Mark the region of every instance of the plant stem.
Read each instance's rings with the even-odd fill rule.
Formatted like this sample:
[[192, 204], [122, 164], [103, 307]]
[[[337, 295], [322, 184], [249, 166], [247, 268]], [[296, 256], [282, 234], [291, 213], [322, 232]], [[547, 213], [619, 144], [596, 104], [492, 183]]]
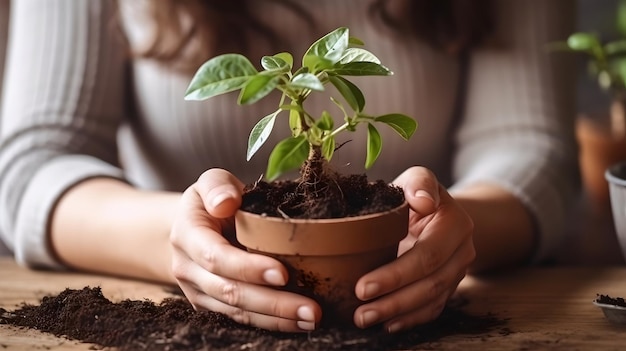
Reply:
[[349, 125], [349, 123], [345, 123], [339, 127], [323, 138], [322, 141], [324, 141], [329, 138], [333, 137], [338, 134], [344, 130], [346, 130]]
[[374, 117], [366, 115], [361, 114], [352, 118], [350, 122], [347, 122], [342, 125], [334, 130], [323, 138], [322, 141], [324, 141], [329, 138], [333, 137], [343, 131], [347, 129], [351, 124], [354, 125], [358, 124], [360, 122], [359, 120], [369, 119], [373, 121]]
[[326, 164], [327, 160], [322, 156], [322, 151], [321, 146], [310, 145], [309, 155], [306, 162], [305, 162], [301, 171], [301, 177], [302, 183], [309, 184], [315, 188], [322, 178], [326, 168]]

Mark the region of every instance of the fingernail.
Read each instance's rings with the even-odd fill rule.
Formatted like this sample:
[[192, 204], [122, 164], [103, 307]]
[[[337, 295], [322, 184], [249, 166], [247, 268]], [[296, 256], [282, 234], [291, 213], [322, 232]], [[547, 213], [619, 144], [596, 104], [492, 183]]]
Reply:
[[375, 297], [378, 293], [380, 289], [380, 287], [378, 283], [372, 282], [371, 283], [367, 283], [364, 288], [363, 294], [363, 298], [366, 300]]
[[297, 313], [298, 318], [304, 322], [313, 322], [315, 321], [315, 317], [312, 309], [308, 306], [303, 305], [298, 308]]
[[229, 193], [224, 192], [220, 192], [214, 196], [213, 197], [211, 201], [211, 207], [212, 205], [214, 209], [215, 208], [222, 204], [224, 201], [232, 197]]
[[379, 313], [377, 311], [373, 310], [369, 310], [364, 312], [361, 316], [361, 321], [362, 327], [369, 327], [369, 326], [374, 324], [378, 321], [379, 317]]
[[422, 189], [415, 191], [415, 197], [419, 197], [426, 198], [434, 202], [434, 198], [427, 192], [424, 190], [420, 190]]
[[283, 276], [279, 270], [275, 269], [266, 269], [263, 274], [263, 278], [265, 282], [271, 285], [282, 286], [286, 284], [285, 278]]
[[387, 328], [387, 332], [391, 334], [396, 333], [402, 330], [403, 330], [404, 327], [402, 323], [400, 322], [393, 322], [395, 323], [391, 323]]
[[315, 323], [313, 322], [301, 321], [297, 321], [297, 325], [300, 329], [308, 331], [311, 331], [315, 330]]

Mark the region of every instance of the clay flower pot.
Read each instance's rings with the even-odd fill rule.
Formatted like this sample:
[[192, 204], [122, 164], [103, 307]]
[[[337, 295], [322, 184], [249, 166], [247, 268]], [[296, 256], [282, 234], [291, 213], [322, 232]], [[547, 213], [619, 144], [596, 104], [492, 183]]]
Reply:
[[579, 158], [583, 184], [591, 202], [593, 212], [601, 215], [610, 211], [610, 201], [609, 188], [605, 176], [606, 169], [618, 162], [626, 159], [626, 97], [622, 97], [613, 99], [609, 115], [601, 117], [581, 116], [577, 121], [576, 129], [580, 150]]
[[369, 215], [336, 219], [286, 219], [266, 216], [240, 211], [236, 214], [237, 240], [252, 252], [264, 254], [274, 257], [283, 262], [289, 271], [290, 277], [285, 289], [314, 298], [321, 306], [323, 310], [322, 326], [354, 326], [353, 313], [361, 302], [356, 298], [354, 290], [357, 280], [366, 273], [397, 258], [398, 243], [408, 234], [408, 205], [405, 201], [401, 206], [389, 211]]

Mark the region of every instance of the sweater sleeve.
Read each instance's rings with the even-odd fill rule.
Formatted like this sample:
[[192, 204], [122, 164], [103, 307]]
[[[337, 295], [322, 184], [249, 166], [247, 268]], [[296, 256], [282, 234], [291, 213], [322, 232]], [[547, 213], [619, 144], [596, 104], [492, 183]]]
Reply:
[[17, 261], [24, 265], [57, 268], [61, 267], [50, 247], [47, 233], [52, 212], [60, 196], [72, 186], [90, 177], [124, 177], [118, 165], [116, 135], [124, 110], [124, 88], [125, 56], [119, 31], [113, 26], [114, 2], [103, 0], [80, 1], [70, 0], [21, 0], [12, 2], [9, 41], [0, 134], [0, 235], [7, 246], [13, 251]]
[[496, 34], [494, 46], [474, 52], [470, 61], [464, 119], [457, 134], [458, 151], [455, 158], [454, 169], [456, 184], [451, 188], [453, 192], [475, 183], [493, 183], [509, 191], [520, 199], [534, 219], [537, 237], [534, 261], [538, 262], [548, 257], [564, 237], [564, 224], [569, 204], [573, 200], [579, 183], [574, 125], [575, 112], [574, 99], [575, 76], [570, 56], [547, 51], [546, 43], [566, 38], [574, 29], [574, 1], [560, 0], [550, 1], [532, 0], [528, 1], [496, 1]]

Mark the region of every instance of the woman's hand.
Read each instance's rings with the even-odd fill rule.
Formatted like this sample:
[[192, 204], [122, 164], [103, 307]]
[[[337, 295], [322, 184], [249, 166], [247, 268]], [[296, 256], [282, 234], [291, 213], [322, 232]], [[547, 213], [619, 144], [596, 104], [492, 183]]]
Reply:
[[238, 322], [272, 330], [295, 332], [313, 330], [321, 317], [321, 309], [313, 300], [299, 295], [274, 289], [285, 284], [288, 278], [286, 268], [278, 261], [266, 256], [249, 253], [243, 249], [233, 246], [234, 238], [234, 215], [240, 206], [243, 185], [233, 174], [221, 169], [211, 169], [202, 174], [198, 180], [184, 192], [170, 238], [173, 248], [173, 273], [185, 295], [196, 309], [222, 312]]
[[448, 299], [465, 275], [467, 268], [476, 256], [472, 238], [473, 232], [473, 222], [469, 216], [438, 182], [435, 176], [424, 167], [412, 167], [399, 176], [393, 183], [403, 188], [406, 198], [410, 205], [409, 234], [400, 244], [398, 259], [363, 276], [356, 285], [355, 291], [358, 298], [367, 302], [355, 311], [354, 320], [356, 325], [363, 328], [383, 322], [388, 332], [397, 332], [435, 319], [442, 311]]

